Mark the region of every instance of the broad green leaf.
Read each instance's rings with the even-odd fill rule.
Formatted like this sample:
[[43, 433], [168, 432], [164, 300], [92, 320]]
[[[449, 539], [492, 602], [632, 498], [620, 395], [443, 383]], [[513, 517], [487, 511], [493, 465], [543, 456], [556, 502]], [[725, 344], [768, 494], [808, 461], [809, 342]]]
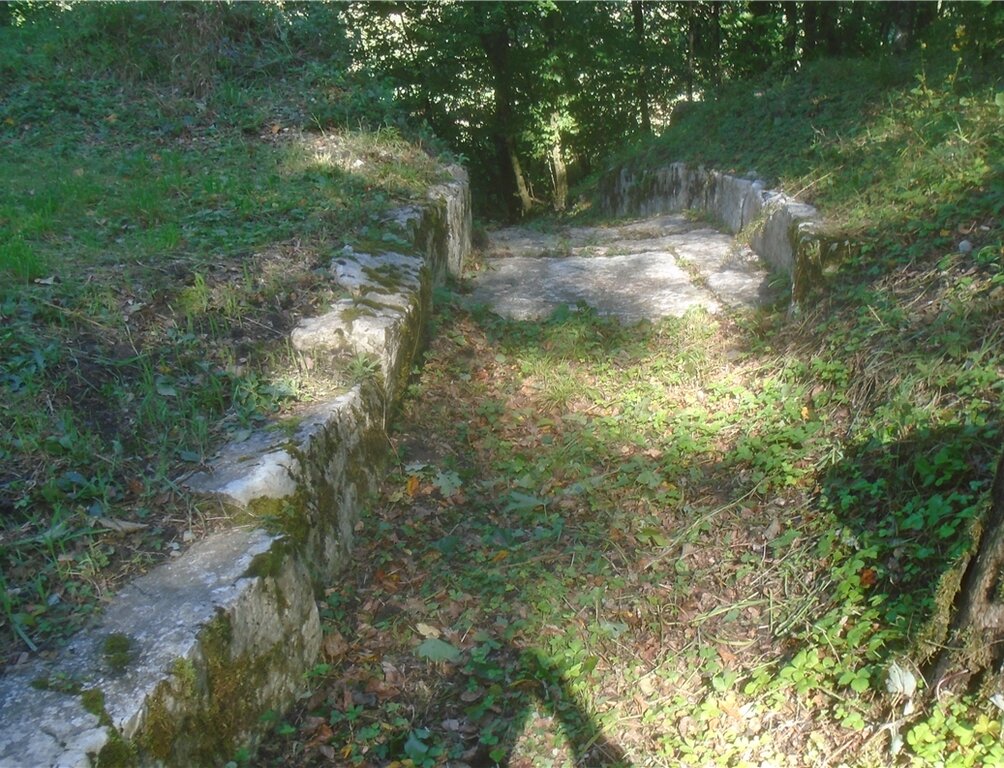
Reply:
[[460, 652], [456, 647], [449, 643], [434, 637], [430, 637], [423, 641], [416, 649], [416, 655], [434, 662], [456, 662], [460, 657]]
[[417, 764], [420, 764], [425, 755], [429, 751], [429, 747], [418, 738], [415, 732], [411, 732], [404, 746], [404, 750], [408, 757]]
[[546, 505], [546, 501], [535, 496], [514, 491], [509, 494], [510, 501], [505, 508], [505, 512], [529, 510]]
[[450, 497], [459, 491], [462, 486], [462, 482], [458, 474], [455, 471], [450, 470], [443, 472], [438, 472], [433, 483], [444, 497]]

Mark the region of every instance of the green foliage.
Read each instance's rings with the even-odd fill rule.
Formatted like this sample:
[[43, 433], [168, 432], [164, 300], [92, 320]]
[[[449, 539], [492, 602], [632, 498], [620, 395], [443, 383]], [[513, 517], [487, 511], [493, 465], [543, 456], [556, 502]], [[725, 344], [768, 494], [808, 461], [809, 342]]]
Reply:
[[[376, 102], [389, 90], [471, 163], [479, 202], [491, 213], [516, 212], [516, 156], [533, 205], [558, 201], [561, 175], [583, 178], [599, 169], [613, 152], [652, 129], [658, 132], [683, 121], [679, 132], [693, 136], [718, 166], [774, 174], [776, 169], [760, 165], [761, 143], [781, 135], [781, 146], [790, 147], [788, 131], [798, 134], [794, 162], [814, 160], [801, 154], [801, 143], [847, 141], [846, 154], [855, 154], [865, 139], [829, 131], [819, 123], [839, 111], [853, 120], [884, 102], [868, 98], [912, 56], [946, 57], [956, 80], [998, 78], [991, 52], [1004, 35], [1004, 20], [994, 4], [968, 3], [910, 5], [870, 3], [857, 6], [771, 3], [480, 3], [446, 2], [393, 7], [356, 4], [345, 7], [344, 22], [353, 32], [354, 61], [379, 71], [387, 80], [371, 80]], [[802, 114], [782, 85], [811, 67], [824, 55], [883, 56], [878, 73], [854, 73], [861, 89], [841, 93], [844, 104], [830, 99], [829, 92], [840, 84], [839, 64], [820, 65], [819, 77], [811, 79], [809, 114]], [[699, 111], [701, 117], [687, 120], [682, 101], [728, 105], [733, 114]], [[847, 172], [864, 177], [879, 171], [846, 161]], [[967, 115], [967, 109], [942, 114], [948, 124], [952, 114]], [[734, 144], [741, 143], [744, 157], [736, 155]]]

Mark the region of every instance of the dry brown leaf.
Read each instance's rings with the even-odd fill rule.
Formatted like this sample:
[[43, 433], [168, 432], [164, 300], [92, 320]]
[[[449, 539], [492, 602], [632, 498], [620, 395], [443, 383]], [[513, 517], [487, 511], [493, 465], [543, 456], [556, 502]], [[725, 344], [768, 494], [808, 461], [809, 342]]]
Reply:
[[323, 650], [326, 658], [330, 661], [337, 661], [348, 651], [349, 645], [342, 635], [336, 630], [334, 630], [325, 636], [323, 643]]
[[413, 497], [417, 494], [420, 485], [420, 481], [418, 477], [414, 475], [410, 475], [406, 483], [406, 492], [409, 497]]
[[97, 523], [106, 528], [117, 533], [133, 533], [149, 528], [148, 524], [122, 520], [101, 516], [96, 519]]
[[441, 634], [440, 630], [425, 623], [420, 622], [416, 624], [416, 629], [420, 635], [426, 638], [439, 638]]

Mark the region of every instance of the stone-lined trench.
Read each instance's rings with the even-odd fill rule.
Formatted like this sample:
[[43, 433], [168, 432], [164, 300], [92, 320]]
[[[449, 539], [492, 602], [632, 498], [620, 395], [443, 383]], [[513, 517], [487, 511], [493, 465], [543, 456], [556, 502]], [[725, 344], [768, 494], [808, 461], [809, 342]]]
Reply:
[[[455, 180], [430, 192], [430, 202], [402, 210], [387, 228], [403, 233], [414, 247], [403, 253], [335, 254], [331, 274], [354, 294], [323, 317], [305, 323], [293, 334], [293, 346], [325, 365], [344, 365], [346, 357], [373, 356], [378, 362], [380, 377], [358, 384], [336, 400], [316, 406], [291, 425], [263, 433], [223, 451], [211, 474], [187, 481], [193, 490], [211, 495], [248, 520], [264, 516], [285, 521], [284, 531], [238, 528], [196, 545], [185, 556], [136, 581], [114, 600], [96, 626], [75, 638], [65, 652], [0, 681], [0, 767], [59, 766], [66, 768], [118, 765], [211, 765], [227, 761], [238, 744], [255, 741], [262, 729], [261, 714], [286, 708], [303, 686], [303, 674], [320, 656], [321, 636], [314, 594], [337, 577], [351, 550], [360, 506], [379, 482], [387, 455], [386, 419], [401, 391], [431, 306], [432, 286], [448, 272], [457, 273], [470, 245], [470, 207], [466, 179], [456, 170]], [[498, 234], [475, 296], [516, 317], [540, 317], [560, 305], [581, 301], [628, 320], [679, 314], [696, 305], [713, 312], [728, 306], [756, 304], [770, 295], [768, 275], [760, 260], [790, 279], [795, 297], [823, 246], [815, 235], [814, 212], [763, 190], [759, 183], [677, 165], [635, 177], [622, 172], [605, 189], [606, 206], [613, 214], [645, 213], [650, 219], [614, 227], [582, 228], [546, 235], [515, 228]], [[693, 208], [733, 233], [746, 229], [751, 248], [737, 246], [732, 238], [680, 215], [652, 215]]]

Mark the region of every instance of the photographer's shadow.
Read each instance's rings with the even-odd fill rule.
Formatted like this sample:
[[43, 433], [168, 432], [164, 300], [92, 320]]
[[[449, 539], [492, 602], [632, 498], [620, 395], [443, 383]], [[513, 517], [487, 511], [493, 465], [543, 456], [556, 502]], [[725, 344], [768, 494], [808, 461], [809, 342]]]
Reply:
[[575, 768], [628, 768], [632, 765], [620, 748], [608, 740], [597, 723], [581, 704], [564, 674], [537, 649], [522, 649], [505, 644], [494, 652], [510, 672], [504, 683], [500, 712], [491, 730], [499, 741], [493, 744], [482, 741], [463, 762], [453, 765], [468, 765], [472, 768], [531, 768], [533, 762], [520, 754], [519, 741], [537, 707], [551, 717], [566, 741]]

